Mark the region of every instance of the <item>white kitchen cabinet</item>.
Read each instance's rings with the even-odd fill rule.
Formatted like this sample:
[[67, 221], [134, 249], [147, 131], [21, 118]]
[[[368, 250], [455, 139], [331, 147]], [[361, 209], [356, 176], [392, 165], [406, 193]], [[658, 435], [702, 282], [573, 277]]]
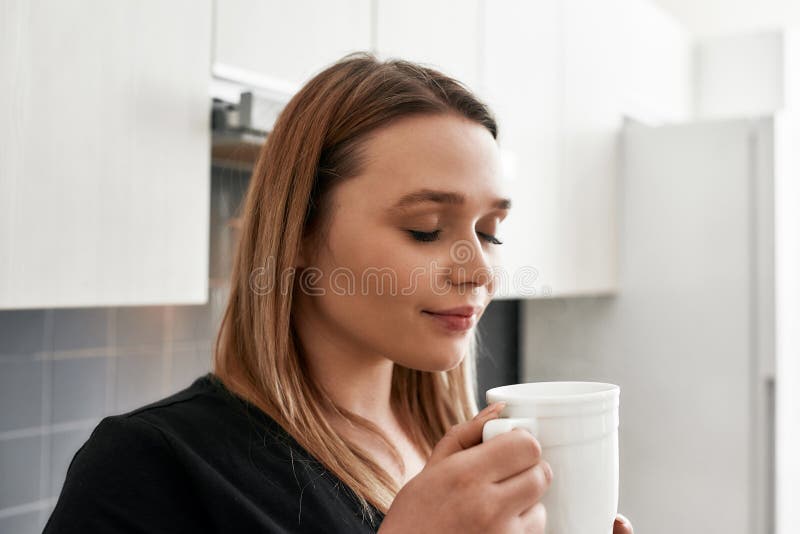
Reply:
[[557, 259], [556, 270], [551, 272], [553, 295], [578, 295], [612, 293], [617, 289], [616, 259], [617, 255], [616, 193], [618, 180], [618, 145], [622, 122], [620, 107], [620, 82], [625, 65], [619, 60], [621, 44], [618, 28], [619, 0], [561, 0], [562, 61], [561, 144], [559, 155], [559, 168], [555, 208], [557, 233], [554, 254]]
[[0, 308], [23, 308], [205, 302], [207, 298], [209, 221], [210, 139], [208, 86], [211, 40], [211, 2], [193, 0], [162, 2], [115, 1], [111, 2], [10, 0], [0, 3], [0, 125], [0, 293]]
[[508, 190], [512, 200], [512, 207], [499, 232], [502, 241], [503, 273], [495, 298], [518, 298], [535, 297], [554, 284], [553, 276], [558, 270], [558, 223], [557, 204], [561, 160], [563, 103], [562, 82], [561, 33], [557, 23], [560, 17], [559, 0], [544, 0], [536, 3], [521, 0], [503, 2], [487, 2], [484, 6], [485, 45], [482, 60], [484, 97], [497, 117], [500, 145], [513, 165], [506, 177]]
[[[639, 0], [615, 0], [599, 3], [588, 0], [467, 0], [456, 5], [446, 0], [402, 2], [395, 0], [331, 3], [306, 1], [288, 4], [275, 1], [221, 0], [217, 2], [214, 71], [217, 76], [292, 93], [312, 72], [350, 50], [370, 48], [382, 58], [399, 57], [434, 66], [464, 82], [489, 104], [498, 117], [501, 147], [512, 171], [505, 175], [514, 206], [501, 231], [504, 272], [496, 298], [607, 294], [616, 291], [616, 185], [618, 173], [618, 138], [624, 112], [661, 118], [681, 117], [688, 106], [688, 46], [681, 33], [654, 8], [628, 9]], [[661, 79], [642, 72], [641, 65], [654, 58], [667, 68]], [[641, 23], [654, 30], [647, 33], [630, 31]], [[629, 53], [640, 46], [653, 55]]]
[[503, 280], [496, 298], [526, 298], [612, 294], [617, 290], [619, 137], [625, 115], [653, 121], [684, 119], [690, 112], [690, 82], [689, 39], [679, 26], [664, 13], [643, 0], [612, 0], [597, 3], [590, 0], [506, 0], [481, 3], [483, 54], [480, 60], [481, 94], [497, 114], [501, 145], [515, 164], [509, 183], [514, 205], [500, 232], [505, 239]]
[[372, 43], [371, 0], [338, 0], [334, 2], [323, 0], [216, 0], [214, 20], [213, 68], [215, 75], [290, 93], [318, 71], [347, 53], [359, 50], [370, 50]]
[[[617, 172], [617, 139], [622, 116], [619, 107], [619, 75], [623, 66], [617, 58], [620, 46], [613, 6], [582, 0], [519, 2], [485, 2], [485, 55], [482, 59], [485, 97], [498, 116], [501, 146], [511, 154], [517, 165], [510, 183], [513, 207], [501, 233], [505, 238], [504, 284], [499, 287], [498, 298], [517, 298], [611, 293], [616, 289], [615, 187]], [[520, 277], [527, 271], [527, 281]]]
[[446, 0], [376, 0], [376, 23], [375, 50], [383, 57], [398, 57], [432, 65], [461, 81], [471, 88], [477, 90], [480, 84], [480, 51], [483, 44], [482, 34], [481, 7], [484, 2], [480, 0], [463, 0], [456, 3]]

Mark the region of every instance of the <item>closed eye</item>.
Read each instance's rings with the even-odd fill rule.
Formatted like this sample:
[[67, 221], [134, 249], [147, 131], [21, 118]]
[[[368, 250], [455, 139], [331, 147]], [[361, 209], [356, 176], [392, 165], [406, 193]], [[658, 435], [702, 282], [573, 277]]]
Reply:
[[432, 232], [427, 232], [411, 230], [407, 230], [416, 241], [426, 242], [435, 241], [438, 237], [441, 230], [436, 230]]
[[[430, 232], [417, 231], [413, 230], [407, 230], [415, 240], [422, 242], [431, 242], [437, 240], [441, 230], [437, 230]], [[480, 237], [491, 244], [499, 245], [504, 243], [498, 240], [496, 236], [480, 232], [476, 232]]]
[[503, 244], [503, 242], [499, 241], [496, 236], [479, 232], [476, 232], [482, 237], [489, 242], [496, 245]]

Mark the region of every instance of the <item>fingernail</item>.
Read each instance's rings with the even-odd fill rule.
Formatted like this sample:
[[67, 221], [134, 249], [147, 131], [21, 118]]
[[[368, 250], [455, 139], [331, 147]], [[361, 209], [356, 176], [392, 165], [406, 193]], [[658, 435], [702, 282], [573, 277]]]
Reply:
[[476, 417], [480, 417], [487, 416], [493, 413], [498, 410], [498, 404], [501, 404], [499, 403], [492, 403], [487, 406], [479, 412], [476, 416]]
[[552, 469], [549, 464], [549, 463], [544, 462], [542, 465], [543, 469], [544, 469], [545, 473], [548, 483], [551, 483], [553, 478], [553, 474]]
[[477, 413], [474, 417], [475, 418], [479, 418], [485, 416], [489, 414], [493, 408], [493, 405], [488, 405]]
[[506, 401], [500, 401], [493, 403], [491, 406], [491, 412], [499, 412], [507, 405]]

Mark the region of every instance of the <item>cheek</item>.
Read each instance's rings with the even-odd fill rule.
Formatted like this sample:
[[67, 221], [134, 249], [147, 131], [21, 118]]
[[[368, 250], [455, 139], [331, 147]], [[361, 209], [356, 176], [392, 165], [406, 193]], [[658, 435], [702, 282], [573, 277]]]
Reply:
[[421, 309], [436, 303], [441, 294], [436, 292], [432, 267], [437, 262], [437, 252], [434, 246], [428, 247], [411, 243], [399, 236], [384, 235], [382, 239], [368, 239], [352, 242], [338, 241], [334, 249], [336, 261], [327, 262], [324, 284], [327, 292], [319, 303], [330, 320], [364, 351], [379, 354], [403, 366], [428, 371], [442, 371], [456, 366], [466, 354], [469, 344], [468, 334], [454, 335], [442, 330], [433, 320], [421, 314]]
[[[443, 264], [437, 258], [435, 248], [416, 245], [400, 238], [394, 239], [378, 240], [362, 247], [357, 251], [353, 250], [349, 257], [353, 259], [351, 267], [356, 279], [362, 281], [363, 294], [378, 297], [396, 297], [402, 299], [407, 299], [417, 296], [427, 297], [430, 293], [434, 266]], [[375, 282], [378, 278], [384, 282], [381, 286]], [[389, 290], [389, 281], [391, 281], [393, 290]]]
[[355, 344], [355, 350], [369, 354], [379, 354], [392, 361], [409, 368], [430, 371], [443, 371], [456, 366], [466, 354], [469, 342], [467, 333], [456, 335], [444, 330], [431, 318], [420, 313], [425, 304], [418, 294], [402, 295], [403, 287], [390, 289], [387, 284], [381, 289], [373, 276], [369, 293], [339, 291], [334, 287], [318, 298], [317, 304], [324, 315], [346, 339]]

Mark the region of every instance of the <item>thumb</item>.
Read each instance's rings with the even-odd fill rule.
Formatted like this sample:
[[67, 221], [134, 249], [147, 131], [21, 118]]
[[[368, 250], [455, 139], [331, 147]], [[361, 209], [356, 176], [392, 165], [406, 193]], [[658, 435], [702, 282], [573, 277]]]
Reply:
[[465, 450], [481, 443], [484, 424], [489, 420], [495, 418], [507, 403], [501, 401], [492, 404], [483, 409], [471, 420], [461, 423], [452, 426], [436, 445], [426, 465], [430, 466], [457, 452]]

